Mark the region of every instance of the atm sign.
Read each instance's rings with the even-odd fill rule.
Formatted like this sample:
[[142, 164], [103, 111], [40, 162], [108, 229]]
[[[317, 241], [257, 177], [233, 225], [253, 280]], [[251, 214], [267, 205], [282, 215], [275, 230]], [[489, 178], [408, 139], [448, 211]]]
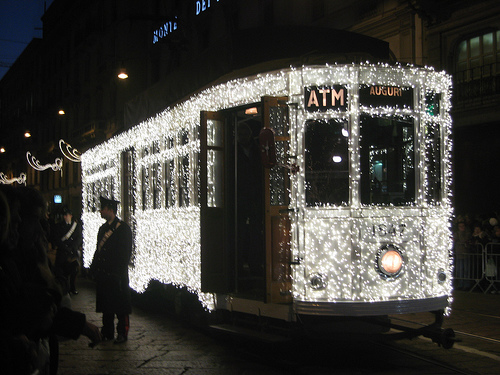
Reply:
[[305, 97], [305, 108], [307, 112], [325, 111], [330, 109], [347, 110], [347, 88], [342, 85], [334, 85], [332, 86], [315, 86], [305, 87], [304, 91]]

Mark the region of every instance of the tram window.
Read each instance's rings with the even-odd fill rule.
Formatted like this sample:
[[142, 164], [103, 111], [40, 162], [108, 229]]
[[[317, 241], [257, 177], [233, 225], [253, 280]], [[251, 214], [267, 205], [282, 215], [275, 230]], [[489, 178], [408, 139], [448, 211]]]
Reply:
[[153, 209], [157, 209], [161, 208], [160, 192], [161, 176], [161, 172], [158, 163], [154, 163], [152, 169], [152, 181], [153, 205]]
[[153, 142], [151, 147], [152, 153], [153, 154], [158, 154], [160, 151], [160, 142], [157, 140]]
[[414, 126], [412, 121], [406, 121], [399, 119], [377, 117], [361, 116], [360, 146], [361, 166], [361, 203], [367, 205], [393, 205], [397, 206], [413, 204], [415, 200], [415, 179], [414, 136]]
[[347, 123], [343, 121], [329, 120], [328, 122], [324, 121], [307, 121], [306, 126], [305, 145], [306, 149], [305, 160], [306, 194], [306, 206], [338, 205], [348, 205], [349, 197], [349, 174], [348, 141]]
[[440, 136], [440, 129], [438, 124], [428, 124], [425, 129], [426, 165], [425, 169], [426, 177], [426, 200], [428, 204], [435, 204], [441, 200], [441, 159]]
[[165, 149], [172, 149], [174, 146], [174, 139], [171, 135], [170, 137], [165, 138]]
[[165, 207], [171, 207], [176, 204], [175, 187], [175, 178], [174, 180], [175, 172], [175, 163], [173, 159], [169, 160], [165, 163]]
[[88, 203], [88, 207], [90, 207], [92, 212], [96, 212], [97, 210], [98, 205], [97, 204], [99, 198], [98, 193], [97, 187], [95, 182], [91, 184], [92, 187], [91, 192], [92, 190], [92, 195], [89, 199]]
[[189, 190], [188, 192], [189, 186], [189, 154], [179, 158], [179, 205], [182, 207], [189, 206]]
[[145, 167], [142, 167], [142, 177], [141, 175], [142, 183], [142, 190], [141, 188], [142, 194], [142, 210], [146, 210], [148, 207], [148, 194], [150, 190], [149, 171], [150, 173], [149, 168]]
[[189, 143], [189, 135], [187, 131], [184, 131], [181, 135], [181, 145], [185, 145]]

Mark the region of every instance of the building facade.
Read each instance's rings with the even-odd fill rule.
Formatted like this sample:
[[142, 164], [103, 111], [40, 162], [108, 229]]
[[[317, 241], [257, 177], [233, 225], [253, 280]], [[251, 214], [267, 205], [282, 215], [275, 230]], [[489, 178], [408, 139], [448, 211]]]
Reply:
[[[0, 171], [10, 179], [26, 172], [28, 184], [39, 188], [50, 203], [56, 194], [77, 213], [81, 208], [81, 181], [79, 164], [64, 157], [59, 146], [61, 139], [72, 148], [83, 151], [133, 126], [212, 82], [225, 79], [231, 70], [243, 69], [263, 54], [286, 55], [283, 45], [273, 45], [273, 33], [287, 33], [295, 43], [315, 43], [333, 51], [348, 40], [322, 40], [321, 28], [333, 28], [362, 34], [388, 42], [392, 56], [391, 61], [432, 67], [452, 73], [454, 80], [454, 200], [457, 214], [500, 212], [500, 201], [496, 195], [500, 178], [494, 167], [500, 162], [500, 88], [500, 3], [491, 0], [465, 1], [384, 0], [344, 1], [328, 0], [215, 0], [73, 1], [55, 0], [43, 16], [43, 38], [32, 42], [0, 82], [0, 139], [6, 151], [0, 155]], [[26, 152], [47, 169], [33, 168], [27, 161]], [[350, 56], [335, 54], [335, 60], [348, 63]], [[117, 79], [118, 73], [127, 71], [128, 79]], [[31, 132], [31, 138], [23, 138], [26, 130]], [[63, 169], [52, 170], [60, 163]]]

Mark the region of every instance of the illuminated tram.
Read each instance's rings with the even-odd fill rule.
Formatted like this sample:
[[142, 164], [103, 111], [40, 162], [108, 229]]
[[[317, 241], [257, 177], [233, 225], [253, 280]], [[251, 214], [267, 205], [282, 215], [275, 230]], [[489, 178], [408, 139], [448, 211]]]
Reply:
[[336, 64], [304, 65], [237, 77], [203, 89], [128, 130], [82, 153], [83, 184], [84, 266], [89, 267], [96, 245], [97, 230], [102, 223], [97, 205], [101, 194], [121, 201], [119, 215], [132, 225], [134, 233], [134, 252], [130, 270], [131, 287], [140, 293], [147, 289], [151, 279], [189, 291], [210, 311], [223, 311], [293, 324], [321, 322], [323, 328], [336, 322], [378, 322], [388, 315], [432, 311], [437, 317], [429, 332], [420, 330], [409, 335], [427, 334], [444, 346], [451, 346], [453, 333], [440, 331], [441, 318], [449, 307], [451, 291], [450, 183], [451, 120], [450, 116], [451, 76], [431, 68], [369, 63]]

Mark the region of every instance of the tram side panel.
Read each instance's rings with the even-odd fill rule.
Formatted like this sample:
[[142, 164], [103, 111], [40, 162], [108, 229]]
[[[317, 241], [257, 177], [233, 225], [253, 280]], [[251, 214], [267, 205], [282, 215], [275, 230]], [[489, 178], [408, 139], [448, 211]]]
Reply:
[[358, 273], [353, 265], [351, 253], [351, 228], [350, 221], [345, 218], [332, 219], [319, 217], [305, 220], [305, 248], [304, 257], [305, 261], [304, 284], [304, 291], [297, 291], [303, 296], [304, 300], [320, 301], [351, 300], [353, 296], [352, 286], [355, 285], [355, 278]]

